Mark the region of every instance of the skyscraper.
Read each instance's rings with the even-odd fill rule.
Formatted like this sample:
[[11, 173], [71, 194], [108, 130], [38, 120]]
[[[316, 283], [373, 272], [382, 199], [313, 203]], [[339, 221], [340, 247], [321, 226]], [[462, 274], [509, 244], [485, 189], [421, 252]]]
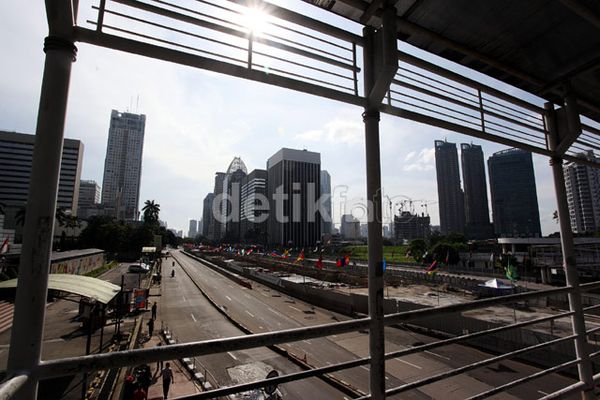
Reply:
[[104, 173], [102, 189], [102, 205], [111, 211], [114, 216], [122, 220], [137, 220], [139, 215], [139, 199], [143, 148], [146, 116], [129, 113], [121, 113], [112, 109], [104, 169]]
[[[571, 226], [573, 231], [577, 233], [590, 232], [596, 232], [600, 227], [600, 170], [586, 165], [567, 162], [563, 166]], [[592, 161], [598, 162], [598, 158], [593, 154], [593, 150], [587, 152], [578, 154], [577, 156]]]
[[213, 195], [211, 201], [211, 207], [208, 228], [208, 238], [211, 240], [220, 240], [222, 237], [221, 220], [223, 189], [223, 182], [227, 173], [220, 172], [215, 173], [215, 179]]
[[[8, 208], [20, 207], [27, 203], [32, 165], [35, 135], [12, 132], [0, 131], [0, 202]], [[81, 171], [84, 145], [78, 140], [64, 138], [57, 197], [57, 207], [62, 208], [73, 215], [77, 215]]]
[[463, 192], [460, 186], [459, 166], [456, 145], [455, 143], [450, 143], [436, 139], [435, 144], [436, 174], [437, 178], [438, 195], [441, 233], [445, 235], [451, 233], [463, 233], [465, 225], [464, 196]]
[[210, 238], [209, 233], [210, 225], [214, 223], [211, 221], [213, 220], [212, 209], [214, 197], [214, 193], [208, 193], [203, 201], [203, 207], [202, 222], [203, 220], [202, 229], [202, 235], [207, 238]]
[[267, 170], [256, 169], [243, 178], [241, 184], [240, 235], [240, 239], [250, 242], [259, 243], [265, 243], [267, 232], [267, 219], [268, 213], [266, 209], [268, 207], [267, 192]]
[[341, 223], [340, 232], [341, 236], [345, 239], [358, 239], [360, 236], [360, 221], [351, 214], [344, 214], [341, 218]]
[[223, 181], [223, 200], [221, 204], [221, 237], [226, 239], [230, 242], [238, 242], [240, 239], [240, 222], [241, 184], [242, 180], [247, 174], [247, 169], [240, 157], [234, 157], [228, 168]]
[[495, 233], [499, 237], [541, 237], [541, 231], [535, 179], [531, 153], [518, 149], [508, 149], [493, 154], [488, 160], [488, 165], [492, 203], [492, 207]]
[[270, 243], [274, 244], [298, 247], [313, 246], [321, 239], [321, 218], [317, 201], [320, 196], [320, 154], [303, 150], [298, 150], [283, 148], [267, 160], [268, 194], [270, 208], [268, 232]]
[[330, 174], [325, 170], [321, 170], [321, 197], [323, 200], [323, 208], [326, 215], [322, 215], [322, 226], [321, 230], [323, 235], [331, 235], [332, 216], [331, 191], [331, 179]]
[[198, 232], [198, 221], [193, 219], [189, 221], [189, 226], [188, 233], [187, 237], [191, 238], [195, 238], [197, 236]]
[[487, 239], [493, 237], [493, 229], [490, 223], [486, 179], [482, 147], [479, 145], [467, 144], [463, 143], [461, 146], [461, 159], [462, 173], [464, 185], [465, 211], [465, 220], [466, 224], [465, 233], [468, 238], [473, 239]]

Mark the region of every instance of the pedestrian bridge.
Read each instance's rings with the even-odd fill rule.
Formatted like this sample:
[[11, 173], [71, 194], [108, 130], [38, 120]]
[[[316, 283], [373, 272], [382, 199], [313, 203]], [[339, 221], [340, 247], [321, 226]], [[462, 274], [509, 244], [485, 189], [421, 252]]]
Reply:
[[[35, 398], [39, 379], [74, 373], [269, 345], [359, 330], [369, 329], [369, 357], [253, 383], [204, 393], [194, 398], [208, 398], [369, 364], [370, 393], [360, 398], [381, 399], [501, 360], [566, 341], [574, 346], [576, 358], [471, 398], [484, 398], [565, 368], [578, 367], [578, 382], [543, 398], [560, 398], [576, 392], [591, 400], [600, 375], [593, 373], [591, 360], [599, 355], [589, 351], [584, 311], [580, 291], [600, 289], [600, 283], [578, 285], [562, 164], [566, 160], [598, 167], [598, 162], [578, 157], [579, 152], [600, 150], [600, 3], [585, 0], [473, 1], [462, 0], [331, 0], [289, 1], [285, 7], [261, 0], [138, 1], [134, 0], [46, 0], [49, 34], [44, 43], [46, 58], [39, 111], [34, 160], [25, 226], [21, 265], [9, 359], [10, 378], [0, 387], [0, 397]], [[40, 361], [45, 301], [52, 236], [50, 226], [54, 212], [71, 66], [77, 55], [76, 43], [85, 43], [290, 89], [361, 107], [365, 124], [367, 198], [373, 205], [369, 211], [369, 317], [346, 322], [218, 340], [50, 361]], [[384, 316], [382, 306], [383, 286], [379, 117], [383, 113], [548, 156], [554, 180], [567, 287], [544, 291]], [[487, 305], [568, 293], [571, 310], [553, 318], [571, 318], [572, 334], [388, 389], [385, 383], [385, 360], [490, 333], [484, 330], [392, 353], [384, 353], [384, 326], [416, 318], [464, 311]], [[491, 78], [512, 86], [514, 90], [498, 90]], [[347, 29], [348, 20], [363, 27], [359, 33]], [[314, 6], [326, 16], [322, 18], [313, 17]], [[526, 323], [518, 323], [495, 329], [513, 329]]]

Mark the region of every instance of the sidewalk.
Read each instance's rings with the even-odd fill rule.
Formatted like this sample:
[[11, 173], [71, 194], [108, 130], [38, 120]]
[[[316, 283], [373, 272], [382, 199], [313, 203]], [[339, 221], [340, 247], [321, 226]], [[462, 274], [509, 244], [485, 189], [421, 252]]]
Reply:
[[[174, 377], [173, 382], [170, 387], [168, 396], [170, 399], [194, 394], [202, 392], [190, 375], [185, 370], [178, 360], [170, 361]], [[161, 341], [161, 328], [159, 322], [161, 319], [161, 294], [162, 288], [157, 285], [152, 285], [150, 289], [150, 305], [156, 301], [157, 307], [157, 316], [153, 334], [149, 341], [142, 344], [141, 348], [155, 348], [160, 342], [164, 347], [165, 343]], [[148, 400], [158, 400], [163, 399], [162, 379], [160, 376], [160, 370], [157, 363], [152, 363], [151, 368], [155, 383], [150, 386], [148, 396]], [[144, 321], [142, 325], [142, 332], [148, 334], [147, 320], [151, 317], [150, 311], [144, 315]], [[163, 365], [167, 362], [163, 362]]]
[[[171, 361], [171, 368], [174, 375], [174, 379], [169, 391], [169, 398], [177, 398], [177, 397], [200, 393], [200, 389], [196, 385], [190, 378], [188, 373], [183, 370], [183, 368], [178, 361]], [[160, 369], [156, 362], [151, 367], [154, 383], [149, 387], [148, 400], [158, 400], [163, 399], [162, 379], [160, 376]], [[160, 341], [159, 334], [161, 332], [155, 332], [151, 339], [147, 342], [143, 344], [142, 348], [155, 348]]]

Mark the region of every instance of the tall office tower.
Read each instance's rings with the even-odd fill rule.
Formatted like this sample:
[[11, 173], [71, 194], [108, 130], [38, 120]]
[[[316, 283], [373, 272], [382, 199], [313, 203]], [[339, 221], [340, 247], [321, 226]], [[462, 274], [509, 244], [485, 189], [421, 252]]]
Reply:
[[465, 224], [464, 195], [460, 185], [460, 181], [459, 166], [456, 145], [445, 141], [435, 140], [435, 153], [438, 194], [441, 233], [445, 235], [451, 233], [464, 233]]
[[78, 207], [77, 215], [81, 218], [85, 219], [93, 215], [98, 214], [98, 205], [100, 204], [101, 194], [99, 185], [94, 180], [80, 180], [79, 192]]
[[243, 161], [238, 157], [234, 157], [228, 168], [223, 181], [223, 200], [221, 203], [221, 237], [226, 239], [229, 242], [238, 242], [240, 239], [240, 224], [241, 184], [242, 180], [247, 174], [247, 169]]
[[[11, 214], [14, 210], [27, 204], [33, 158], [35, 136], [28, 134], [0, 131], [0, 203], [3, 203]], [[77, 215], [81, 171], [84, 145], [78, 140], [64, 139], [57, 198], [57, 207], [62, 208], [72, 215]]]
[[187, 237], [191, 238], [195, 238], [197, 236], [198, 232], [198, 221], [193, 219], [189, 221], [189, 224], [188, 233]]
[[534, 172], [531, 153], [518, 149], [508, 149], [493, 154], [488, 160], [488, 165], [492, 202], [492, 206], [495, 234], [499, 237], [541, 237], [541, 230]]
[[[585, 165], [572, 162], [566, 162], [563, 167], [572, 230], [577, 233], [590, 232], [596, 232], [600, 227], [600, 172], [598, 169]], [[586, 151], [588, 152], [578, 154], [577, 156], [588, 160], [598, 162], [598, 157], [594, 156], [593, 151]]]
[[332, 218], [331, 187], [331, 179], [330, 174], [325, 170], [321, 170], [321, 197], [323, 200], [323, 208], [325, 213], [322, 217], [322, 222], [321, 229], [322, 235], [331, 235]]
[[121, 113], [112, 109], [104, 169], [102, 192], [102, 205], [117, 218], [121, 220], [137, 220], [139, 215], [138, 207], [139, 203], [140, 185], [142, 165], [142, 158], [146, 116], [129, 113]]
[[490, 224], [487, 191], [486, 177], [484, 163], [483, 151], [480, 145], [467, 144], [463, 143], [461, 146], [461, 159], [462, 173], [464, 185], [465, 211], [465, 220], [466, 224], [465, 231], [467, 238], [472, 239], [487, 239], [492, 238], [494, 234], [492, 225]]
[[348, 239], [358, 239], [360, 236], [360, 221], [350, 214], [344, 214], [341, 218], [341, 222], [340, 233], [343, 238]]
[[240, 234], [240, 239], [250, 243], [265, 243], [267, 238], [267, 221], [268, 211], [266, 210], [268, 206], [267, 191], [267, 170], [256, 169], [243, 178], [241, 183]]
[[213, 219], [212, 212], [213, 203], [214, 197], [214, 193], [208, 193], [203, 201], [202, 228], [202, 234], [205, 238], [209, 238], [209, 229]]
[[216, 241], [222, 239], [222, 230], [221, 226], [222, 222], [221, 214], [222, 210], [223, 194], [223, 184], [226, 174], [222, 172], [217, 172], [215, 175], [215, 179], [211, 209], [208, 230], [208, 238]]
[[267, 164], [267, 190], [269, 201], [268, 241], [273, 244], [297, 247], [314, 246], [321, 238], [321, 218], [317, 202], [320, 196], [320, 153], [283, 148], [268, 159]]

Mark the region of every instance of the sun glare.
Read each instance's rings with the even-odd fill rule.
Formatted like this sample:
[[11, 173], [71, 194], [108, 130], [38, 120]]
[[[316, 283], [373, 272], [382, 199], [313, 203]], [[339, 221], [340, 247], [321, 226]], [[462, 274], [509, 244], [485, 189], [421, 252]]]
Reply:
[[262, 33], [267, 29], [268, 25], [267, 14], [262, 10], [254, 7], [250, 7], [245, 10], [244, 16], [244, 25], [248, 28], [249, 32], [255, 34], [253, 35], [258, 35]]

